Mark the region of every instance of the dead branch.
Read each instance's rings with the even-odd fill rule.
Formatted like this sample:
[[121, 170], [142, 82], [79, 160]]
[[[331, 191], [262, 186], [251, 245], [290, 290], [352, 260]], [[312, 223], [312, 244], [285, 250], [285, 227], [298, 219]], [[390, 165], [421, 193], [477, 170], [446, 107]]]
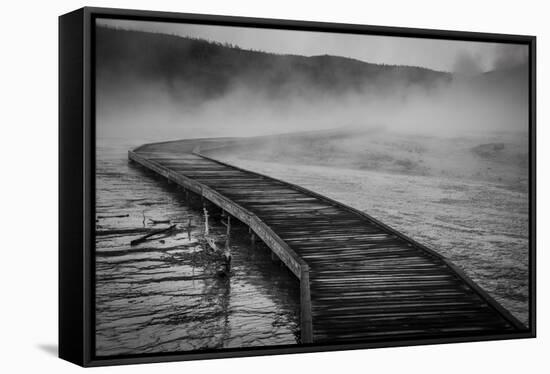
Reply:
[[[143, 233], [150, 233], [152, 229], [146, 228], [136, 228], [132, 229], [125, 229], [103, 230], [96, 230], [95, 235], [98, 236], [119, 235], [123, 235]], [[100, 225], [96, 225], [96, 229], [97, 229], [104, 227]]]
[[141, 243], [146, 241], [149, 238], [156, 235], [168, 232], [172, 230], [177, 226], [175, 225], [171, 225], [170, 227], [162, 229], [155, 230], [150, 233], [132, 241], [131, 241], [130, 245], [133, 246]]
[[129, 217], [129, 214], [126, 214], [122, 215], [98, 215], [97, 217], [98, 219], [113, 218], [120, 218]]
[[170, 224], [171, 222], [171, 220], [170, 219], [166, 220], [156, 220], [148, 218], [149, 222], [155, 225], [158, 224]]

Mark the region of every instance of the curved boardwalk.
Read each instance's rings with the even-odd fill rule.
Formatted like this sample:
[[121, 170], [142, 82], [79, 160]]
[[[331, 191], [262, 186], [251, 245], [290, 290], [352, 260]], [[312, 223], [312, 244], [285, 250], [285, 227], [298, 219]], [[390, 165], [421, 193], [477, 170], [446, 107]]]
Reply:
[[[426, 338], [502, 334], [524, 330], [523, 325], [445, 258], [367, 215], [323, 196], [294, 185], [229, 165], [192, 152], [198, 141], [183, 141], [145, 145], [129, 153], [129, 158], [204, 197], [248, 225], [272, 250], [300, 280], [301, 296], [302, 342], [325, 342], [382, 340], [386, 338]], [[209, 141], [201, 141], [204, 148]]]

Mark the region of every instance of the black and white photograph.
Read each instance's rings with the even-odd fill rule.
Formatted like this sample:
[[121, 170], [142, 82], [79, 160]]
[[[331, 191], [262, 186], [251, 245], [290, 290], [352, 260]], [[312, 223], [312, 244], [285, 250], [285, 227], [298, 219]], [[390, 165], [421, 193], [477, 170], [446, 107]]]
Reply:
[[372, 1], [114, 0], [6, 2], [2, 23], [2, 174], [0, 227], [2, 243], [0, 373], [75, 373], [87, 368], [98, 374], [292, 374], [324, 374], [366, 372], [390, 374], [525, 374], [544, 372], [550, 348], [550, 305], [549, 238], [550, 184], [550, 110], [549, 101], [550, 31], [543, 1], [504, 2], [415, 0]]
[[237, 26], [97, 17], [93, 25], [95, 105], [95, 198], [93, 348], [96, 357], [121, 357], [131, 355], [221, 351], [231, 349], [388, 342], [412, 339], [497, 337], [530, 330], [530, 126], [529, 44], [359, 33]]

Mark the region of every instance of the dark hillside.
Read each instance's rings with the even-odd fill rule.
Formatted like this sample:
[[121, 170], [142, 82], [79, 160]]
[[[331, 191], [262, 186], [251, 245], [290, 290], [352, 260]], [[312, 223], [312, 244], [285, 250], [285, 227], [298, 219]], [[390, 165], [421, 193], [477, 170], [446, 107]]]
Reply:
[[165, 84], [173, 95], [181, 96], [191, 92], [194, 98], [213, 98], [225, 94], [237, 84], [248, 89], [259, 90], [273, 97], [284, 97], [295, 94], [306, 96], [310, 94], [340, 94], [348, 91], [354, 93], [376, 89], [377, 94], [411, 86], [429, 88], [451, 79], [450, 74], [433, 71], [425, 68], [371, 64], [352, 59], [327, 55], [307, 57], [294, 55], [281, 55], [242, 49], [238, 47], [196, 39], [163, 34], [98, 27], [96, 32], [98, 77], [103, 84], [117, 85], [123, 80], [135, 80]]

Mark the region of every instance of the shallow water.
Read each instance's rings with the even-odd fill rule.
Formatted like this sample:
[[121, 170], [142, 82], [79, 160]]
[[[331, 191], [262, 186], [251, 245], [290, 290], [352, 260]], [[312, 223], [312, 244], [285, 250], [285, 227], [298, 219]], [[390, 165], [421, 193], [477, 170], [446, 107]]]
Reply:
[[[203, 218], [200, 210], [191, 208], [181, 191], [140, 167], [127, 162], [126, 152], [132, 145], [103, 142], [97, 149], [96, 278], [96, 354], [100, 356], [239, 347], [286, 345], [298, 343], [299, 337], [299, 282], [287, 269], [272, 261], [268, 249], [261, 245], [251, 246], [244, 228], [234, 227], [232, 238], [232, 268], [230, 277], [219, 276], [220, 263], [203, 242]], [[131, 246], [129, 242], [144, 235], [148, 230], [167, 227], [173, 224], [177, 225], [175, 230], [164, 236], [160, 235], [139, 245]], [[221, 233], [226, 230], [217, 219], [211, 219], [211, 231]], [[170, 220], [170, 224], [166, 223], [155, 224], [149, 220]], [[191, 227], [190, 237], [186, 228], [190, 221]]]

